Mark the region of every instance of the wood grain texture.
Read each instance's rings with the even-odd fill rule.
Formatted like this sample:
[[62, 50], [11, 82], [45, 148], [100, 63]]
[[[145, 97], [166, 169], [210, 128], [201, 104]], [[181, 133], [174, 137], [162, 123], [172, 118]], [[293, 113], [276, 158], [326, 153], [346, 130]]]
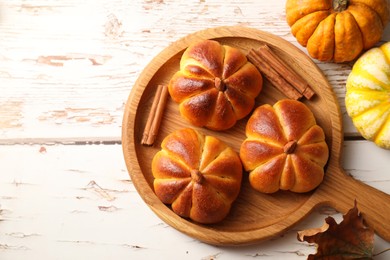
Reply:
[[[296, 238], [297, 231], [309, 228], [322, 226], [325, 218], [332, 215], [339, 223], [343, 217], [330, 207], [320, 207], [309, 216], [282, 236], [255, 245], [238, 247], [218, 247], [204, 244], [177, 231], [159, 219], [141, 199], [129, 177], [122, 156], [122, 149], [120, 145], [1, 145], [0, 150], [0, 233], [0, 259], [11, 260], [31, 258], [36, 259], [84, 259], [90, 257], [97, 259], [119, 258], [144, 259], [213, 259], [231, 260], [238, 259], [306, 259], [308, 255], [315, 252], [315, 247], [306, 243], [299, 243]], [[390, 169], [388, 164], [375, 170], [377, 162], [387, 159], [388, 154], [381, 150], [361, 158], [358, 154], [362, 168], [355, 169], [346, 163], [342, 164], [348, 173], [377, 188], [388, 187], [386, 177]], [[348, 141], [344, 146], [363, 151], [371, 148], [369, 143]], [[375, 254], [389, 247], [389, 243], [375, 236]], [[389, 259], [389, 252], [375, 258], [381, 260]]]
[[[51, 1], [32, 1], [28, 2], [8, 0], [1, 3], [0, 32], [0, 80], [1, 87], [0, 112], [5, 106], [9, 112], [0, 118], [1, 140], [32, 137], [54, 139], [58, 137], [76, 138], [87, 135], [95, 137], [119, 137], [124, 105], [128, 94], [142, 70], [154, 56], [173, 42], [186, 35], [212, 26], [239, 25], [248, 26], [272, 33], [285, 39], [304, 51], [297, 43], [285, 21], [284, 1], [202, 1], [194, 0], [183, 3], [171, 0], [159, 1], [111, 1], [107, 0], [78, 2], [73, 0]], [[351, 64], [338, 65], [327, 63], [316, 62], [324, 72], [336, 92], [343, 112], [346, 132], [353, 135], [357, 134], [345, 112], [343, 99], [345, 80], [351, 68]], [[382, 41], [389, 40], [390, 34], [386, 32]]]
[[[223, 245], [235, 245], [255, 243], [282, 233], [307, 216], [317, 205], [330, 205], [345, 214], [356, 199], [360, 203], [368, 223], [385, 239], [390, 240], [390, 210], [384, 210], [381, 205], [390, 203], [390, 195], [378, 191], [351, 178], [346, 176], [340, 165], [343, 137], [341, 114], [335, 94], [320, 70], [310, 59], [294, 46], [276, 36], [251, 28], [240, 26], [218, 27], [200, 31], [182, 38], [163, 51], [147, 66], [136, 83], [129, 97], [124, 116], [122, 144], [129, 173], [139, 193], [155, 213], [170, 225], [187, 234], [210, 244]], [[153, 177], [150, 167], [153, 156], [159, 149], [159, 145], [164, 137], [176, 130], [187, 127], [194, 127], [183, 120], [178, 111], [178, 105], [170, 100], [164, 114], [163, 123], [160, 129], [158, 139], [153, 148], [140, 145], [152, 98], [159, 84], [167, 85], [175, 72], [179, 70], [180, 59], [183, 52], [190, 44], [203, 39], [212, 39], [237, 48], [246, 53], [251, 49], [257, 49], [259, 45], [264, 42], [299, 73], [306, 75], [306, 79], [316, 93], [316, 97], [304, 103], [311, 109], [318, 123], [324, 130], [330, 153], [324, 180], [318, 189], [310, 193], [299, 194], [288, 192], [278, 192], [271, 195], [261, 194], [253, 190], [244, 179], [241, 192], [228, 217], [221, 222], [213, 225], [200, 225], [179, 217], [156, 197], [153, 191]], [[204, 133], [218, 137], [238, 152], [245, 137], [246, 119], [239, 121], [232, 129], [221, 132], [199, 129]], [[266, 103], [271, 104], [286, 97], [266, 81], [263, 89], [256, 101], [256, 106]]]
[[[68, 0], [2, 0], [0, 4], [0, 254], [1, 260], [36, 259], [217, 259], [304, 259], [316, 250], [313, 245], [296, 242], [296, 231], [321, 226], [325, 217], [331, 215], [340, 221], [342, 216], [331, 207], [320, 207], [283, 235], [251, 246], [233, 247], [220, 247], [208, 245], [178, 232], [157, 217], [139, 196], [127, 173], [120, 144], [122, 118], [127, 98], [138, 77], [150, 61], [170, 44], [191, 33], [214, 26], [239, 25], [251, 27], [279, 36], [306, 53], [305, 49], [298, 45], [285, 21], [284, 0], [267, 1], [205, 0], [176, 1], [172, 0], [88, 0], [84, 1]], [[379, 149], [369, 142], [355, 140], [356, 132], [345, 112], [344, 103], [344, 85], [352, 65], [315, 62], [323, 72], [336, 94], [343, 116], [345, 137], [350, 140], [343, 144], [342, 164], [347, 174], [390, 195], [388, 151]], [[375, 254], [390, 247], [389, 243], [376, 236]], [[390, 41], [390, 27], [387, 26], [381, 42]], [[390, 257], [388, 252], [374, 259], [383, 260]]]

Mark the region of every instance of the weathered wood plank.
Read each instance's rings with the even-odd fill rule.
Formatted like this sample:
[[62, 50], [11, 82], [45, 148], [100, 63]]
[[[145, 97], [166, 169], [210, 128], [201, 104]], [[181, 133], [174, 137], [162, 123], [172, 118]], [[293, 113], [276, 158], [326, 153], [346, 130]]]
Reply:
[[[236, 259], [271, 258], [305, 259], [315, 247], [296, 241], [296, 230], [321, 226], [325, 216], [331, 215], [340, 221], [341, 215], [328, 208], [319, 209], [306, 220], [282, 237], [258, 245], [236, 248], [221, 248], [203, 244], [176, 231], [158, 219], [142, 201], [131, 182], [126, 171], [119, 142], [124, 105], [132, 86], [147, 63], [168, 45], [187, 34], [213, 26], [232, 25], [248, 26], [273, 33], [287, 40], [305, 52], [296, 42], [285, 21], [284, 0], [267, 1], [201, 0], [180, 1], [168, 0], [136, 0], [132, 1], [114, 0], [85, 1], [65, 0], [58, 1], [42, 0], [27, 1], [17, 0], [5, 0], [0, 3], [0, 143], [25, 145], [0, 145], [0, 259], [76, 259], [91, 257], [98, 259], [121, 258], [152, 259], [156, 258], [171, 259]], [[346, 141], [344, 147], [344, 167], [347, 173], [364, 182], [389, 194], [389, 151], [382, 150], [365, 141]], [[333, 86], [343, 112], [344, 127], [347, 135], [357, 135], [345, 111], [344, 103], [345, 81], [353, 64], [317, 63]], [[375, 252], [390, 247], [389, 243], [376, 237]], [[381, 42], [390, 40], [389, 25]], [[388, 252], [375, 259], [389, 259]]]
[[[82, 2], [70, 0], [54, 1], [14, 1], [8, 0], [1, 3], [0, 42], [0, 132], [2, 141], [17, 138], [79, 138], [87, 135], [96, 139], [114, 137], [119, 140], [124, 105], [133, 84], [147, 63], [163, 49], [176, 40], [192, 32], [214, 26], [231, 25], [249, 26], [273, 33], [291, 42], [305, 52], [297, 43], [285, 21], [284, 0], [270, 1], [178, 1], [169, 0], [159, 1], [111, 1], [107, 0]], [[345, 81], [352, 64], [339, 65], [318, 62], [319, 67], [324, 71], [339, 98], [342, 109], [345, 113], [343, 101]], [[346, 114], [344, 118], [346, 132], [350, 134], [356, 133]], [[383, 41], [390, 39], [390, 34], [388, 29]]]
[[[282, 237], [256, 245], [235, 248], [229, 247], [216, 247], [204, 244], [182, 234], [167, 225], [154, 215], [138, 195], [127, 174], [120, 145], [1, 145], [0, 150], [0, 236], [0, 253], [2, 259], [23, 259], [27, 257], [35, 259], [83, 259], [89, 257], [96, 259], [106, 259], [114, 257], [121, 259], [129, 258], [144, 259], [254, 259], [284, 258], [291, 259], [306, 259], [307, 255], [315, 251], [314, 246], [296, 241], [296, 232], [303, 229], [321, 226], [326, 216], [331, 215], [339, 222], [342, 217], [330, 208], [319, 209]], [[346, 170], [355, 177], [388, 193], [390, 164], [384, 164], [377, 168], [378, 162], [388, 159], [388, 151], [373, 148], [371, 143], [363, 142], [346, 142], [345, 147], [346, 151], [366, 151], [366, 153], [358, 152], [356, 160], [361, 161], [361, 165], [354, 166], [344, 163]], [[375, 253], [390, 247], [389, 243], [376, 237]], [[388, 259], [388, 253], [375, 259]]]

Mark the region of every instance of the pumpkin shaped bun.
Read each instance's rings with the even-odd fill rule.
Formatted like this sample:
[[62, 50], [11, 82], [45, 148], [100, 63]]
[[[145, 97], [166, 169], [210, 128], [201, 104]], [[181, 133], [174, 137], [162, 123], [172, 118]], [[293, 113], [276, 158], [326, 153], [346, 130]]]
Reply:
[[311, 111], [306, 105], [299, 101], [285, 99], [279, 101], [272, 106], [267, 104], [258, 107], [249, 119], [246, 128], [246, 138], [242, 144], [240, 150], [240, 156], [245, 170], [249, 172], [249, 181], [251, 186], [256, 190], [265, 193], [273, 193], [279, 190], [288, 190], [299, 193], [308, 192], [315, 188], [322, 182], [324, 174], [324, 167], [327, 162], [329, 154], [328, 147], [325, 141], [325, 136], [322, 128], [316, 124], [316, 121]]
[[204, 127], [214, 130], [225, 130], [230, 128], [235, 125], [236, 121], [245, 117], [252, 111], [255, 103], [255, 99], [261, 91], [263, 82], [262, 76], [255, 66], [247, 60], [246, 55], [239, 49], [225, 45], [213, 40], [204, 40], [190, 45], [184, 52], [180, 61], [180, 70], [175, 73], [171, 79], [168, 86], [170, 95], [173, 100], [180, 104], [179, 108], [181, 115], [185, 118], [193, 125], [199, 127]]
[[372, 47], [381, 39], [385, 28], [389, 20], [389, 4], [387, 0], [287, 0], [286, 5], [286, 18], [292, 33], [300, 44], [306, 48], [311, 57], [323, 61], [345, 62], [354, 60], [363, 51]]
[[165, 137], [161, 145], [162, 149], [154, 156], [152, 163], [152, 172], [155, 179], [153, 184], [155, 193], [160, 200], [166, 204], [170, 204], [173, 211], [181, 217], [188, 218], [200, 223], [207, 224], [215, 223], [224, 219], [228, 214], [232, 204], [238, 196], [240, 190], [242, 178], [242, 165], [238, 154], [231, 148], [217, 138], [210, 136], [206, 136], [195, 130], [190, 128], [185, 128], [174, 132]]
[[346, 87], [345, 105], [348, 113], [357, 129], [365, 139], [372, 141], [378, 146], [385, 149], [390, 149], [390, 41], [379, 47], [373, 48], [364, 53], [355, 63], [347, 80]]

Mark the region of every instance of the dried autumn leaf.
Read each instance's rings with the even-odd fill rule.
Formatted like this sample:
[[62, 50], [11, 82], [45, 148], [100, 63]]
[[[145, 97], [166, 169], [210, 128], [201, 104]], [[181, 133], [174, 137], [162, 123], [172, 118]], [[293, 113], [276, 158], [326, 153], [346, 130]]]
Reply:
[[356, 200], [355, 205], [347, 214], [343, 216], [343, 220], [338, 225], [332, 217], [327, 217], [325, 220], [325, 224], [320, 228], [306, 230], [298, 232], [298, 240], [302, 242], [316, 243], [318, 245], [316, 255], [308, 255], [308, 259], [330, 259], [334, 260], [341, 259], [372, 259], [373, 255], [374, 239], [374, 230], [366, 225], [362, 216], [358, 210]]

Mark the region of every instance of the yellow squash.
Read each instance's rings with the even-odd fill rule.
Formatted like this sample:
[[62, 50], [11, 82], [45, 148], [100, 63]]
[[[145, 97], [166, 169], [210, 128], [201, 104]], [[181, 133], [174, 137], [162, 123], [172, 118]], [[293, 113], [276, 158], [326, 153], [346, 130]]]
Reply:
[[390, 150], [390, 41], [380, 46], [369, 50], [360, 57], [355, 63], [347, 80], [346, 88], [347, 90], [345, 99], [346, 109], [354, 124], [363, 137], [374, 142], [380, 147]]
[[311, 57], [323, 61], [345, 62], [354, 60], [362, 51], [370, 48], [381, 39], [384, 29], [389, 19], [389, 2], [386, 0], [287, 0], [286, 5], [286, 18], [293, 34], [301, 45], [306, 47]]

